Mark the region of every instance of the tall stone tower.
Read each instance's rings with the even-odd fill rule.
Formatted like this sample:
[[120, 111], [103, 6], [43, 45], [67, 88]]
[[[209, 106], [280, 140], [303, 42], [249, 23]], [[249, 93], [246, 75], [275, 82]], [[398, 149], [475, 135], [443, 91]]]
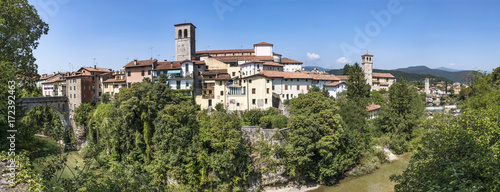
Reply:
[[191, 60], [195, 55], [196, 50], [195, 45], [196, 44], [195, 39], [195, 31], [196, 27], [191, 23], [181, 23], [175, 25], [175, 32], [176, 36], [175, 40], [176, 52], [176, 61]]
[[425, 91], [426, 95], [430, 95], [429, 82], [429, 78], [425, 78]]
[[361, 56], [362, 58], [362, 69], [364, 73], [367, 84], [371, 85], [369, 86], [372, 87], [373, 85], [372, 71], [373, 69], [373, 59], [372, 61], [373, 55], [367, 54]]

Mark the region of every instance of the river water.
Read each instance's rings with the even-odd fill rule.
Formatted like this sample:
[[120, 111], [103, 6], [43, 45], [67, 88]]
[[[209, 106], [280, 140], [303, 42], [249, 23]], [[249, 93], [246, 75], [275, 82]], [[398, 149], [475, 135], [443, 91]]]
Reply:
[[395, 174], [399, 174], [403, 172], [406, 168], [411, 157], [411, 153], [404, 153], [406, 154], [399, 155], [397, 160], [396, 160], [391, 163], [386, 163], [382, 164], [379, 168], [372, 173], [356, 177], [352, 176], [347, 178], [343, 180], [338, 184], [333, 186], [320, 186], [320, 187], [309, 192], [393, 192], [395, 183], [389, 180], [390, 175]]

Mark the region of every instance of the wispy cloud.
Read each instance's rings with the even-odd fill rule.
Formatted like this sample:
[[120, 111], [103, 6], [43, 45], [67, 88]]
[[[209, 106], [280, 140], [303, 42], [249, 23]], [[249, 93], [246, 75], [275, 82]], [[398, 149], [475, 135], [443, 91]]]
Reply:
[[456, 63], [451, 63], [448, 65], [452, 66], [456, 65]]
[[336, 60], [338, 64], [339, 63], [344, 64], [350, 63], [350, 60], [345, 57], [342, 57]]
[[320, 59], [320, 55], [319, 55], [315, 53], [309, 53], [308, 51], [307, 56], [309, 60], [319, 60]]

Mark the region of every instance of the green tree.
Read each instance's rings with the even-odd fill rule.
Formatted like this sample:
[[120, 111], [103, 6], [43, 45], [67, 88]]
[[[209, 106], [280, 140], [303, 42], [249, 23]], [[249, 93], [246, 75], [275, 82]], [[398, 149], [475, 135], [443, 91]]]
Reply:
[[413, 138], [412, 131], [420, 125], [424, 114], [424, 103], [417, 90], [413, 87], [409, 85], [403, 80], [402, 82], [394, 83], [389, 89], [389, 103], [387, 106], [383, 106], [378, 121], [380, 127], [384, 133], [389, 133], [391, 140], [390, 147], [397, 153], [401, 153], [409, 150], [409, 141]]
[[290, 111], [293, 115], [289, 120], [289, 127], [291, 131], [289, 135], [286, 139], [288, 141], [283, 150], [285, 163], [289, 174], [294, 175], [304, 175], [314, 180], [324, 184], [331, 184], [338, 181], [338, 177], [342, 175], [345, 170], [354, 163], [353, 155], [350, 151], [349, 146], [349, 142], [346, 138], [342, 124], [342, 119], [339, 114], [339, 110], [334, 101], [325, 97], [319, 92], [313, 92], [306, 94], [300, 94], [298, 98], [293, 98], [290, 103]]
[[32, 83], [36, 81], [35, 77], [37, 73], [37, 66], [33, 54], [33, 50], [37, 48], [39, 39], [42, 35], [47, 34], [49, 27], [45, 22], [41, 20], [35, 8], [26, 0], [5, 0], [0, 2], [0, 61], [13, 63], [15, 70], [15, 75], [27, 82]]

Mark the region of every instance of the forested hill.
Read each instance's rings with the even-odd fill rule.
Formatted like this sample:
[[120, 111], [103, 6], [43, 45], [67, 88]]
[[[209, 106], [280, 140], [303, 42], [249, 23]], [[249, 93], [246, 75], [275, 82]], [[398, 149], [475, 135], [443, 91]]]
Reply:
[[438, 77], [442, 77], [453, 81], [454, 82], [465, 82], [465, 77], [473, 71], [468, 70], [464, 71], [454, 71], [439, 69], [431, 69], [425, 66], [411, 66], [407, 68], [403, 68], [395, 69], [395, 71], [400, 71], [409, 73], [420, 74], [428, 74], [433, 75]]
[[[382, 73], [391, 73], [397, 80], [399, 83], [404, 78], [405, 80], [409, 82], [416, 81], [424, 81], [426, 77], [427, 78], [431, 78], [431, 82], [438, 82], [442, 81], [453, 82], [449, 79], [432, 75], [428, 74], [407, 73], [407, 72], [392, 70], [387, 70], [373, 69], [373, 72]], [[342, 75], [343, 73], [343, 69], [334, 69], [326, 72], [336, 75]]]

